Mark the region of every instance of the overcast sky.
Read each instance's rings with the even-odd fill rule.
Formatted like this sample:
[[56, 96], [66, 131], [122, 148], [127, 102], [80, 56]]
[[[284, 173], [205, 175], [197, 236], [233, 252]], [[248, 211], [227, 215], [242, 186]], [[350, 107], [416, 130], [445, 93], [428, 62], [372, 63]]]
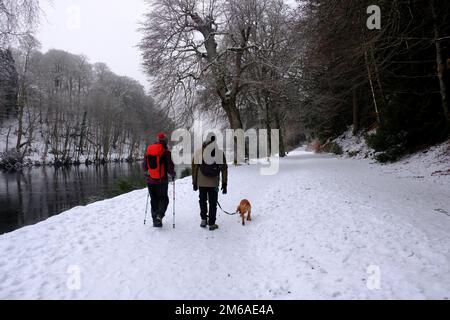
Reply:
[[37, 35], [42, 44], [42, 50], [46, 51], [53, 48], [60, 49], [76, 54], [85, 54], [89, 59], [91, 63], [98, 62], [105, 62], [116, 74], [131, 77], [141, 82], [147, 88], [149, 87], [141, 67], [141, 59], [139, 51], [136, 47], [142, 37], [137, 30], [139, 26], [138, 23], [141, 19], [146, 7], [144, 0], [54, 0], [52, 1], [41, 1], [42, 7], [46, 15], [42, 20], [40, 31]]
[[[116, 74], [131, 77], [137, 80], [149, 90], [149, 84], [141, 66], [141, 59], [139, 51], [135, 46], [141, 41], [141, 35], [137, 30], [148, 5], [142, 0], [42, 0], [41, 5], [45, 15], [42, 21], [38, 37], [41, 42], [44, 53], [50, 49], [61, 49], [76, 54], [85, 54], [89, 59], [91, 63], [100, 62], [106, 63]], [[294, 0], [287, 0], [291, 5], [295, 3]]]

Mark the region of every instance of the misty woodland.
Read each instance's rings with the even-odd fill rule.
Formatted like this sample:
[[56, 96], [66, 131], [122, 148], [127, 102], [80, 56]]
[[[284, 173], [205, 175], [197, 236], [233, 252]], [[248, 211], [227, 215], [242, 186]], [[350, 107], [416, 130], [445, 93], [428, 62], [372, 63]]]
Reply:
[[[442, 0], [420, 1], [303, 0], [294, 3], [281, 0], [154, 0], [143, 15], [141, 26], [142, 41], [138, 44], [142, 54], [144, 67], [152, 81], [152, 90], [148, 95], [138, 81], [116, 75], [103, 63], [91, 63], [87, 57], [56, 50], [42, 53], [34, 34], [39, 22], [39, 0], [0, 0], [0, 125], [2, 144], [2, 166], [10, 168], [23, 164], [28, 157], [38, 151], [40, 163], [67, 163], [121, 161], [139, 158], [148, 137], [155, 134], [154, 130], [170, 130], [176, 127], [190, 127], [200, 114], [221, 128], [281, 130], [280, 156], [303, 141], [319, 141], [326, 151], [340, 152], [338, 147], [329, 142], [352, 127], [354, 135], [364, 135], [380, 161], [394, 161], [404, 155], [448, 139], [450, 123], [448, 95], [450, 62], [449, 14], [450, 2]], [[367, 8], [375, 4], [381, 9], [381, 29], [367, 29]]]

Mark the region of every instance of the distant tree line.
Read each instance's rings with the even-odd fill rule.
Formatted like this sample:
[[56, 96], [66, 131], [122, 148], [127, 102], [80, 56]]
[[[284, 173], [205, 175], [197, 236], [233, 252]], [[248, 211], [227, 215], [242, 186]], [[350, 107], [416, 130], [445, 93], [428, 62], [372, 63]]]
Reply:
[[[90, 64], [86, 57], [57, 50], [51, 50], [44, 54], [35, 49], [36, 43], [31, 39], [18, 49], [1, 51], [0, 55], [8, 57], [4, 61], [6, 66], [1, 74], [3, 103], [0, 112], [2, 129], [9, 137], [7, 142], [14, 136], [14, 147], [6, 151], [9, 157], [21, 162], [30, 154], [39, 153], [40, 157], [39, 161], [61, 163], [102, 162], [113, 160], [132, 160], [140, 157], [147, 141], [154, 138], [159, 130], [170, 129], [173, 125], [166, 115], [158, 109], [153, 99], [146, 94], [144, 89], [136, 80], [116, 75], [103, 63]], [[5, 143], [7, 148], [11, 143]]]
[[[281, 155], [304, 139], [318, 138], [324, 143], [344, 132], [352, 125], [355, 134], [371, 133], [367, 141], [378, 151], [383, 152], [380, 160], [394, 160], [404, 154], [448, 138], [450, 123], [448, 95], [450, 60], [450, 26], [449, 22], [450, 2], [442, 0], [421, 1], [389, 0], [370, 1], [362, 0], [298, 0], [294, 8], [284, 0], [154, 0], [142, 27], [143, 38], [140, 45], [147, 73], [154, 77], [154, 92], [182, 122], [189, 123], [199, 114], [208, 114], [213, 119], [226, 120], [230, 128], [254, 128], [279, 129], [281, 133]], [[366, 23], [368, 18], [367, 7], [377, 4], [381, 9], [381, 30], [368, 30]]]
[[71, 164], [132, 160], [141, 157], [146, 143], [153, 140], [159, 130], [172, 130], [174, 124], [138, 82], [130, 78], [116, 75], [103, 63], [90, 64], [87, 57], [58, 50], [51, 50], [45, 54], [39, 51], [39, 43], [34, 36], [41, 11], [38, 0], [0, 0], [0, 146], [5, 149], [1, 151], [0, 166], [6, 168], [17, 168], [24, 164], [28, 157], [40, 163]]
[[16, 112], [17, 108], [18, 82], [18, 74], [15, 65], [14, 59], [11, 50], [4, 50], [0, 49], [0, 103], [1, 109], [0, 109], [2, 116], [7, 118], [11, 116]]

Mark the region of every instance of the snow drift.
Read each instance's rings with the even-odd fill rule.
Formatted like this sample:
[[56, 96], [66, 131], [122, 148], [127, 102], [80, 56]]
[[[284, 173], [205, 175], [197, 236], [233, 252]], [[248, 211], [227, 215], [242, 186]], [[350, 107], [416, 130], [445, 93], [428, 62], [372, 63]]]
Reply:
[[448, 299], [450, 295], [450, 222], [449, 179], [443, 175], [438, 183], [381, 172], [380, 166], [364, 161], [336, 158], [330, 155], [316, 155], [298, 150], [281, 161], [281, 172], [275, 176], [261, 176], [257, 165], [237, 167], [230, 170], [229, 195], [221, 198], [222, 207], [232, 210], [244, 196], [253, 202], [254, 221], [242, 228], [238, 216], [219, 215], [220, 231], [212, 232], [199, 229], [198, 199], [188, 178], [177, 182], [177, 229], [171, 229], [171, 211], [164, 229], [156, 230], [143, 225], [146, 191], [142, 190], [84, 207], [78, 207], [46, 221], [0, 237], [0, 299], [314, 299], [377, 299], [381, 298], [420, 299], [425, 298]]

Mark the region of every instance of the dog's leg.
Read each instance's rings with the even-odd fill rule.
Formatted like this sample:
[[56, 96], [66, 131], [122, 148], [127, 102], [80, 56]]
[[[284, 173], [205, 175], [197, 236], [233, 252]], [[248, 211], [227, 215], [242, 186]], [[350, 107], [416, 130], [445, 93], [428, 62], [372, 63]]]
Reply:
[[248, 221], [252, 221], [251, 214], [251, 210], [250, 208], [248, 212], [247, 219]]
[[245, 226], [245, 214], [241, 214], [242, 220], [242, 225]]

